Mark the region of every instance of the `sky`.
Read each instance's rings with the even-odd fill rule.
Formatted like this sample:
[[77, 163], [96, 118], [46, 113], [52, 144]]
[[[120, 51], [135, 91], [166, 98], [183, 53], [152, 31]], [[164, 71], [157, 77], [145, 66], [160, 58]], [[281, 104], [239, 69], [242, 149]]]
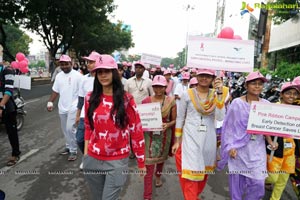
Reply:
[[[197, 0], [118, 0], [113, 1], [117, 7], [110, 19], [113, 23], [119, 20], [126, 24], [131, 26], [133, 41], [135, 44], [134, 48], [129, 49], [129, 54], [140, 54], [144, 53], [151, 54], [163, 57], [168, 57], [175, 58], [178, 52], [182, 51], [186, 44], [187, 35], [194, 35], [210, 33], [214, 32], [217, 0], [208, 0], [210, 1]], [[225, 21], [224, 26], [229, 26], [233, 28], [236, 34], [242, 36], [245, 25], [239, 13], [240, 11], [242, 0], [227, 0], [226, 2]], [[32, 34], [30, 36], [34, 38], [34, 43], [30, 45], [30, 50], [32, 54], [36, 53], [43, 45], [37, 41], [37, 37]], [[249, 0], [250, 4], [251, 3], [256, 1]], [[186, 8], [190, 5], [189, 9]]]

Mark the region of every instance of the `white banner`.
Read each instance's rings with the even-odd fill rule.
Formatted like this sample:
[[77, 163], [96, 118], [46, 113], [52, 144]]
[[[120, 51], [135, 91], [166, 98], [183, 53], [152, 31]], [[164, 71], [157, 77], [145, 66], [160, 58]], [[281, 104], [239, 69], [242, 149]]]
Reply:
[[141, 62], [150, 64], [155, 65], [160, 65], [162, 58], [159, 56], [148, 54], [143, 53], [141, 57]]
[[247, 129], [247, 133], [269, 135], [285, 137], [300, 138], [300, 111], [299, 106], [280, 104], [266, 103], [256, 102], [252, 102], [250, 112], [248, 124]]
[[137, 106], [138, 112], [140, 116], [142, 124], [143, 131], [161, 131], [162, 129], [162, 123], [161, 108], [160, 103], [149, 103], [145, 104], [138, 104]]
[[239, 40], [229, 39], [211, 38], [207, 38], [199, 36], [189, 36], [188, 41], [188, 45], [187, 66], [195, 68], [195, 67], [202, 68], [210, 69], [231, 71], [238, 72], [252, 72], [254, 67], [254, 41], [250, 40]]
[[15, 75], [14, 82], [14, 86], [15, 88], [19, 88], [29, 90], [31, 90], [31, 77], [22, 75]]

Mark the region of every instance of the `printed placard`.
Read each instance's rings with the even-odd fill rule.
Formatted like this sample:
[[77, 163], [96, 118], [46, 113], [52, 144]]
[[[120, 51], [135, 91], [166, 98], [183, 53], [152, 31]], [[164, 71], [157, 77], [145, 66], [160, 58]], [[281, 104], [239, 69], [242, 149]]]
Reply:
[[159, 56], [148, 54], [143, 53], [141, 57], [141, 62], [154, 65], [160, 65], [162, 58]]
[[192, 67], [231, 71], [238, 72], [252, 72], [254, 67], [254, 40], [237, 40], [231, 39], [211, 38], [207, 38], [199, 36], [188, 36], [188, 47], [187, 62], [187, 66]]
[[140, 116], [142, 124], [143, 131], [162, 131], [162, 124], [161, 107], [160, 103], [148, 103], [146, 104], [138, 104], [137, 106], [138, 112]]
[[298, 106], [288, 105], [282, 104], [264, 103], [255, 101], [251, 103], [251, 107], [247, 129], [247, 133], [254, 134], [272, 135], [275, 136], [296, 138], [300, 138], [300, 110]]

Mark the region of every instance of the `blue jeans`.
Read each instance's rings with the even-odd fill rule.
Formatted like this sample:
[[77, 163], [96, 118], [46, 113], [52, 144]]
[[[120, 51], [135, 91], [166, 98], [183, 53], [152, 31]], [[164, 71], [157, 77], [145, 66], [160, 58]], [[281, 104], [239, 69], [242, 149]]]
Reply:
[[82, 153], [84, 153], [84, 134], [85, 130], [84, 123], [84, 118], [80, 118], [79, 123], [77, 128], [76, 137], [76, 141], [79, 148]]

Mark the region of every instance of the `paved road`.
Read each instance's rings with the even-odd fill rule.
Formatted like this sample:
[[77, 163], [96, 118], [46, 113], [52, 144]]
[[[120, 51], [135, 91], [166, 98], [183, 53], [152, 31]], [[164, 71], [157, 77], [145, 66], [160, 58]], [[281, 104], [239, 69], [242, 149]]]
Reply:
[[[75, 162], [67, 162], [67, 157], [58, 155], [58, 152], [62, 150], [64, 146], [64, 142], [62, 134], [60, 130], [60, 122], [58, 116], [57, 109], [51, 113], [47, 112], [45, 107], [51, 91], [51, 85], [46, 85], [42, 86], [34, 86], [31, 91], [22, 91], [26, 104], [27, 115], [24, 127], [20, 133], [20, 139], [22, 154], [21, 161], [15, 166], [10, 168], [5, 167], [5, 163], [10, 153], [10, 148], [7, 137], [2, 126], [0, 132], [0, 140], [2, 143], [0, 146], [0, 188], [6, 192], [7, 200], [86, 200], [90, 199], [90, 192], [78, 167], [81, 161], [81, 154]], [[175, 171], [174, 159], [172, 157], [165, 163], [163, 179], [164, 185], [160, 188], [154, 188], [153, 195], [153, 200], [182, 200], [183, 198], [178, 180], [177, 175], [172, 173]], [[211, 175], [206, 186], [201, 198], [205, 200], [225, 200], [229, 199], [228, 192], [228, 184], [227, 177], [224, 172], [218, 172], [214, 175]], [[130, 174], [121, 195], [121, 200], [136, 200], [143, 199], [143, 181], [137, 174]], [[296, 198], [289, 183], [283, 195], [282, 199], [287, 200], [294, 200]], [[130, 160], [130, 171], [136, 170], [136, 164], [135, 160]], [[268, 199], [269, 192], [264, 199]]]

